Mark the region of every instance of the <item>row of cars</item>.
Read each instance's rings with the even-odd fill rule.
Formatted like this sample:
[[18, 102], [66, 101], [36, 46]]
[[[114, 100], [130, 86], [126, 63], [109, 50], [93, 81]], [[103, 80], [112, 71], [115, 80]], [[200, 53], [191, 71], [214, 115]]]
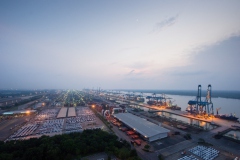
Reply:
[[19, 129], [19, 130], [9, 137], [9, 139], [17, 139], [23, 137], [30, 136], [28, 135], [33, 135], [33, 132], [38, 128], [39, 124], [35, 123], [31, 124], [28, 124]]
[[49, 119], [55, 119], [59, 111], [59, 109], [47, 109], [45, 110], [44, 110], [35, 117], [35, 121], [41, 121]]
[[39, 135], [46, 134], [50, 134], [62, 132], [64, 121], [64, 119], [56, 119], [52, 120], [48, 120], [44, 121], [44, 123], [40, 126], [39, 131], [35, 134], [41, 134]]
[[[84, 122], [89, 122], [93, 124], [96, 120], [96, 116], [95, 115], [89, 108], [85, 107], [76, 107], [77, 115], [76, 117], [65, 118], [61, 118], [57, 119], [58, 111], [59, 113], [59, 108], [41, 110], [43, 111], [37, 115], [33, 119], [23, 126], [21, 128], [8, 138], [8, 140], [19, 139], [24, 139], [28, 137], [38, 137], [42, 135], [52, 135], [65, 133], [78, 132], [82, 132], [85, 125]], [[87, 129], [91, 129], [100, 128], [102, 127], [91, 126], [91, 128], [85, 128]]]
[[66, 124], [64, 131], [65, 133], [78, 132], [82, 132], [83, 130], [83, 129], [80, 123], [71, 123], [67, 125]]
[[81, 123], [89, 121], [95, 121], [96, 119], [95, 115], [82, 115], [78, 117], [76, 117], [66, 118], [66, 123], [69, 123], [67, 124], [72, 123]]
[[77, 116], [88, 115], [94, 115], [94, 114], [91, 109], [90, 109], [87, 107], [78, 107], [77, 106], [76, 111]]
[[85, 107], [77, 107], [76, 110], [76, 115], [77, 115], [76, 117], [66, 118], [65, 120], [66, 124], [65, 122], [65, 127], [64, 132], [67, 133], [75, 132], [79, 132], [83, 131], [83, 127], [82, 127], [81, 123], [88, 122], [94, 122], [96, 120], [96, 116], [95, 115], [89, 108]]
[[38, 135], [42, 135], [48, 133], [54, 133], [61, 132], [63, 125], [63, 120], [57, 119], [55, 119], [59, 111], [59, 109], [44, 109], [46, 110], [42, 110], [39, 114], [36, 115], [34, 119], [33, 119], [23, 126], [9, 137], [8, 140], [19, 139], [23, 139], [27, 137], [30, 137]]

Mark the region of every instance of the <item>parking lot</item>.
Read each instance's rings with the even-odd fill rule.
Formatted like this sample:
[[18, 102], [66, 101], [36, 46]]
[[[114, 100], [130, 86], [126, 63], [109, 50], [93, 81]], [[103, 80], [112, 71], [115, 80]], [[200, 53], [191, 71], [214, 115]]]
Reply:
[[[19, 129], [14, 132], [8, 139], [8, 140], [21, 139], [27, 139], [33, 137], [39, 137], [43, 135], [47, 135], [52, 136], [58, 134], [68, 133], [75, 132], [81, 132], [85, 129], [87, 129], [104, 128], [102, 123], [88, 107], [76, 107], [76, 117], [57, 118], [58, 113], [60, 109], [58, 108], [48, 109], [42, 110], [39, 114], [32, 118], [32, 119]], [[14, 121], [13, 124], [9, 123], [10, 127], [16, 123]], [[5, 131], [9, 133], [9, 129]], [[7, 138], [6, 136], [5, 139]]]
[[174, 145], [183, 141], [185, 141], [185, 138], [181, 135], [173, 135], [175, 136], [170, 136], [166, 138], [156, 141], [150, 143], [151, 145], [152, 147], [153, 145], [154, 150], [159, 150], [167, 147], [170, 146]]

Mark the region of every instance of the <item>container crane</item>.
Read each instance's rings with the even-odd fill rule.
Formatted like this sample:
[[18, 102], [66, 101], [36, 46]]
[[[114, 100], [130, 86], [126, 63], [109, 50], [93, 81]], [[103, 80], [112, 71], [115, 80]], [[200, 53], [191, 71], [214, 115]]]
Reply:
[[186, 109], [192, 113], [194, 112], [198, 114], [201, 113], [199, 114], [203, 113], [203, 114], [207, 113], [208, 115], [213, 114], [211, 115], [215, 114], [212, 112], [214, 111], [213, 108], [213, 104], [211, 100], [211, 86], [209, 83], [207, 91], [207, 95], [205, 101], [202, 101], [201, 96], [202, 98], [201, 91], [201, 85], [198, 85], [198, 93], [195, 100], [190, 100], [188, 103], [189, 107]]
[[214, 111], [213, 108], [213, 104], [211, 100], [211, 85], [209, 84], [208, 86], [206, 99], [205, 100], [207, 108], [207, 113], [211, 113], [213, 115], [214, 114], [213, 111]]

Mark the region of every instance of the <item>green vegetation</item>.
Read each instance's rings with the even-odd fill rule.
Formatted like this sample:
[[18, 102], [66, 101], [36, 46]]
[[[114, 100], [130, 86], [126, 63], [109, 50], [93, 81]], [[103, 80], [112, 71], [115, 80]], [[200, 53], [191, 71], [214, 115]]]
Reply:
[[144, 147], [145, 149], [149, 149], [150, 147], [147, 143]]
[[160, 160], [164, 160], [163, 156], [160, 154], [159, 153], [158, 158]]
[[10, 141], [5, 143], [0, 140], [0, 149], [1, 153], [0, 155], [0, 159], [9, 160], [15, 159], [18, 160], [40, 160], [44, 159], [59, 160], [66, 160], [79, 159], [85, 156], [100, 152], [106, 152], [109, 156], [114, 155], [120, 158], [120, 159], [135, 160], [139, 159], [137, 155], [135, 150], [131, 150], [130, 145], [127, 141], [121, 141], [123, 142], [118, 141], [118, 137], [114, 135], [108, 133], [99, 129], [93, 130], [86, 130], [81, 133], [73, 133], [69, 134], [57, 135], [52, 137], [44, 136], [38, 139], [34, 138], [28, 140], [20, 141]]
[[213, 146], [213, 145], [207, 142], [202, 138], [199, 138], [198, 140], [198, 144], [206, 146]]
[[143, 149], [144, 151], [149, 152], [150, 146], [151, 145], [146, 144]]

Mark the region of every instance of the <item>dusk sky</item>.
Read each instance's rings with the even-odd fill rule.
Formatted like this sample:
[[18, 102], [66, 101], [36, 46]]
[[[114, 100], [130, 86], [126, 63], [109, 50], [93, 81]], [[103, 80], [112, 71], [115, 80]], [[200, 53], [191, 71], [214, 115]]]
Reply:
[[0, 0], [0, 89], [77, 89], [101, 87], [103, 89], [148, 89], [181, 90], [196, 90], [199, 83], [205, 90], [210, 83], [214, 90], [240, 90], [240, 0], [226, 0], [204, 1], [190, 0], [186, 1], [182, 0], [171, 1], [167, 0], [84, 0], [59, 1], [55, 0], [41, 0], [37, 1], [29, 0]]

